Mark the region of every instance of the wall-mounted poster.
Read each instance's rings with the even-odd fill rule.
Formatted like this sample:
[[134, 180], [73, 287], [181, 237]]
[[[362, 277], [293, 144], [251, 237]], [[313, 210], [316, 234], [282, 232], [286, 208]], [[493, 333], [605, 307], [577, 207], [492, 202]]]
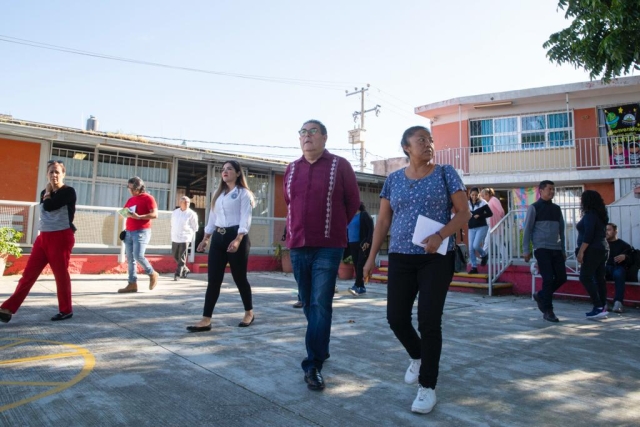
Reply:
[[615, 167], [640, 167], [640, 125], [638, 122], [640, 111], [640, 104], [628, 104], [604, 109], [604, 114], [607, 131], [610, 159], [610, 164]]

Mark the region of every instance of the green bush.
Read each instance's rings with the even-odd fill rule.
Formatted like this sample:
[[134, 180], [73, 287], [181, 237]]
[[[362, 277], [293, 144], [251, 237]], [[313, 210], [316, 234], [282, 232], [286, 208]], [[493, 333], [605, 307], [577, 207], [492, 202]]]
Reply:
[[6, 259], [10, 254], [18, 258], [22, 256], [22, 250], [18, 243], [23, 236], [23, 233], [17, 231], [12, 228], [8, 227], [0, 227], [0, 256]]

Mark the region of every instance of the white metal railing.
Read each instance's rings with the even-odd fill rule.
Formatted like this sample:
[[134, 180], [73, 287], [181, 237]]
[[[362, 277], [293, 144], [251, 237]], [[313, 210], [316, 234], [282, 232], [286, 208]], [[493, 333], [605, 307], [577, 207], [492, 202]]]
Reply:
[[[523, 230], [526, 213], [525, 209], [511, 210], [497, 225], [490, 229], [487, 238], [489, 242], [488, 259], [488, 271], [489, 295], [492, 295], [492, 286], [503, 272], [516, 260], [521, 260], [523, 251], [522, 243], [523, 235]], [[637, 215], [640, 202], [636, 204], [614, 205], [607, 206], [610, 221], [618, 225], [619, 238], [636, 247], [640, 247], [640, 216]], [[581, 217], [580, 206], [560, 206], [565, 220], [565, 251], [567, 255], [566, 266], [568, 270], [574, 273], [579, 273], [580, 266], [576, 260], [575, 252], [578, 232], [576, 226]]]
[[[510, 172], [547, 171], [558, 170], [569, 171], [591, 169], [613, 169], [630, 165], [626, 164], [618, 166], [611, 165], [611, 159], [608, 138], [580, 138], [562, 141], [557, 141], [542, 143], [524, 143], [505, 145], [494, 145], [490, 147], [473, 147], [451, 148], [436, 151], [435, 156], [436, 162], [442, 164], [450, 164], [463, 175], [477, 175]], [[621, 143], [624, 139], [633, 137], [616, 137]], [[634, 164], [630, 166], [640, 166], [640, 164]], [[630, 163], [629, 158], [624, 161]]]
[[[124, 228], [124, 218], [118, 214], [119, 207], [107, 207], [76, 205], [74, 224], [77, 229], [75, 236], [77, 248], [116, 249], [120, 251], [121, 259], [124, 260], [124, 246], [119, 239], [119, 234]], [[39, 219], [38, 202], [21, 202], [0, 200], [0, 227], [10, 227], [24, 233], [19, 246], [30, 247], [37, 236], [37, 226]], [[249, 235], [253, 251], [273, 252], [275, 243], [279, 242], [284, 231], [285, 223], [285, 218], [266, 217], [253, 217]], [[153, 220], [152, 227], [152, 235], [148, 248], [159, 249], [171, 249], [171, 217], [172, 211], [159, 211], [157, 219]], [[193, 263], [195, 254], [195, 246], [193, 241], [189, 249], [189, 260]]]

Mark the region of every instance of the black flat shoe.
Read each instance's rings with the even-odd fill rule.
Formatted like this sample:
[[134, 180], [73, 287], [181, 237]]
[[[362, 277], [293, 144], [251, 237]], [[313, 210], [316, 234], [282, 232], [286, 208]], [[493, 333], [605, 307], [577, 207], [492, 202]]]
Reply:
[[69, 319], [73, 316], [73, 313], [58, 313], [51, 318], [51, 321], [57, 321]]
[[11, 313], [1, 312], [0, 310], [0, 322], [7, 323], [11, 320], [12, 316], [12, 314]]
[[238, 326], [239, 327], [248, 327], [253, 323], [255, 319], [255, 315], [254, 315], [249, 323], [244, 322], [244, 321], [239, 323]]
[[325, 389], [325, 383], [323, 378], [320, 372], [314, 367], [305, 373], [305, 381], [307, 384], [308, 389], [313, 390], [319, 391]]
[[186, 330], [187, 329], [190, 332], [202, 332], [209, 331], [212, 329], [211, 325], [206, 325], [208, 326], [187, 326]]

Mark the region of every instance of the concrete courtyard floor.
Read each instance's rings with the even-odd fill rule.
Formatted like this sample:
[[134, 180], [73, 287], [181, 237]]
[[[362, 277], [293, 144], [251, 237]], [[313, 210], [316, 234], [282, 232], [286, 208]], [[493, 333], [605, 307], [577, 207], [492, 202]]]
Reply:
[[[402, 382], [409, 359], [386, 323], [386, 285], [371, 284], [365, 297], [354, 298], [345, 291], [351, 283], [339, 281], [340, 293], [335, 297], [330, 357], [322, 371], [328, 386], [322, 393], [307, 390], [299, 364], [304, 355], [304, 312], [291, 306], [297, 298], [293, 276], [280, 273], [250, 273], [256, 319], [250, 328], [237, 328], [244, 309], [230, 275], [226, 275], [210, 332], [191, 334], [184, 329], [201, 317], [205, 288], [205, 275], [194, 275], [177, 283], [165, 274], [154, 291], [148, 291], [146, 277], [142, 278], [138, 294], [116, 294], [116, 290], [127, 283], [124, 275], [73, 275], [74, 318], [54, 323], [48, 319], [58, 311], [53, 276], [43, 276], [10, 323], [0, 325], [0, 426], [420, 426], [631, 426], [640, 424], [640, 311], [633, 308], [600, 321], [587, 321], [583, 314], [591, 308], [586, 302], [555, 301], [559, 324], [545, 322], [529, 297], [487, 297], [475, 294], [449, 293], [443, 319], [444, 342], [437, 391], [438, 403], [430, 415], [415, 415], [409, 410], [418, 387]], [[0, 300], [4, 300], [15, 288], [18, 276], [0, 278]]]

